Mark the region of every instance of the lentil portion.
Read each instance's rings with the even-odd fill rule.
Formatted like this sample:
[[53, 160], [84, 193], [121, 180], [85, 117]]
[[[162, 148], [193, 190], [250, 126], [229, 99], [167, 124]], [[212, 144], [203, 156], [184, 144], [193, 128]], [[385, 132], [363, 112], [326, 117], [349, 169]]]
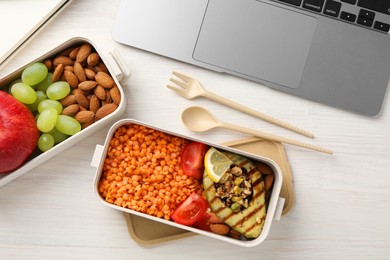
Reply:
[[143, 126], [135, 124], [122, 125], [115, 131], [108, 148], [107, 155], [104, 161], [102, 177], [98, 185], [98, 189], [101, 196], [109, 203], [141, 212], [164, 219], [170, 220], [171, 214], [193, 191], [201, 195], [204, 191], [199, 181], [184, 174], [180, 166], [180, 157], [182, 149], [189, 142], [182, 138], [171, 135]]

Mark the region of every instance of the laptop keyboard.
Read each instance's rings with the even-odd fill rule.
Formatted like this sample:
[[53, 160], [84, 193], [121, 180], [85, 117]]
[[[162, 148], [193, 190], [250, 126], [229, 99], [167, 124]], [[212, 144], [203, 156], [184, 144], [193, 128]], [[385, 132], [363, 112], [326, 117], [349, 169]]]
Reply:
[[273, 0], [282, 3], [286, 3], [292, 6], [297, 7], [330, 17], [341, 20], [375, 30], [382, 32], [388, 33], [390, 29], [390, 0]]

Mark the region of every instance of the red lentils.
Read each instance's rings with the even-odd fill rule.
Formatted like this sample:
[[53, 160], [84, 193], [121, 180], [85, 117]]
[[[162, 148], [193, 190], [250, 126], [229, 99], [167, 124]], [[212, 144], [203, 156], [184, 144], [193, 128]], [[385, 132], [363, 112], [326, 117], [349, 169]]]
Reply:
[[99, 183], [99, 192], [106, 201], [113, 204], [169, 220], [172, 212], [193, 192], [202, 194], [203, 190], [199, 181], [184, 174], [179, 164], [181, 152], [187, 142], [185, 139], [167, 134], [144, 126], [134, 124], [130, 124], [119, 127], [115, 132], [109, 144], [107, 155], [104, 162], [102, 178]]

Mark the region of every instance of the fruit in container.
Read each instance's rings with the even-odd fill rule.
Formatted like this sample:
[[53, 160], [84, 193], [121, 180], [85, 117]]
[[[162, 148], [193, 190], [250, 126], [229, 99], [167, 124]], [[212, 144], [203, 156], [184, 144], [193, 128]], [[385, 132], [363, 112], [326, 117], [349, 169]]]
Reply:
[[11, 93], [16, 99], [25, 104], [33, 104], [37, 99], [37, 95], [34, 89], [30, 86], [22, 82], [18, 82], [18, 83], [13, 84], [10, 90]]
[[51, 107], [43, 110], [39, 115], [37, 121], [37, 126], [40, 131], [45, 133], [50, 131], [55, 127], [58, 117], [58, 115], [57, 110]]
[[[9, 86], [8, 92], [32, 111], [36, 119], [36, 124], [42, 136], [37, 146], [43, 153], [55, 145], [115, 111], [119, 105], [121, 98], [121, 94], [108, 70], [96, 51], [89, 43], [81, 43], [73, 46], [41, 61], [30, 64], [22, 70], [20, 78], [14, 80]], [[100, 94], [95, 96], [94, 92]], [[57, 110], [55, 114], [53, 109]]]
[[48, 70], [46, 66], [42, 63], [34, 63], [25, 68], [22, 73], [21, 78], [23, 82], [24, 83], [30, 86], [36, 85], [37, 84], [43, 81], [46, 77], [48, 73]]
[[21, 166], [35, 150], [39, 136], [39, 131], [38, 131], [35, 119], [33, 115], [28, 108], [11, 95], [3, 91], [0, 91], [0, 173], [6, 173], [14, 170]]
[[71, 90], [69, 85], [70, 84], [64, 81], [58, 81], [53, 83], [47, 88], [46, 93], [49, 99], [54, 100], [59, 100], [64, 98], [69, 94]]
[[38, 142], [38, 148], [42, 151], [46, 151], [50, 149], [54, 146], [55, 142], [54, 138], [51, 134], [45, 133], [44, 133], [39, 137]]
[[[45, 152], [90, 125], [114, 112], [120, 106], [121, 92], [104, 63], [92, 45], [86, 42], [78, 42], [59, 51], [53, 55], [47, 56], [28, 65], [1, 81], [0, 92], [0, 174], [7, 174], [17, 170], [27, 162], [40, 154], [40, 152]], [[91, 81], [95, 87], [89, 90], [82, 90], [79, 85], [83, 87], [88, 83], [80, 84], [86, 81]], [[101, 91], [95, 91], [98, 81], [105, 86], [99, 86]], [[70, 107], [75, 108], [76, 105], [78, 109], [69, 114]], [[80, 91], [78, 97], [83, 97], [76, 99], [76, 91]], [[85, 101], [85, 105], [80, 102], [81, 98]], [[95, 113], [100, 110], [97, 117]], [[94, 92], [100, 94], [95, 96]]]

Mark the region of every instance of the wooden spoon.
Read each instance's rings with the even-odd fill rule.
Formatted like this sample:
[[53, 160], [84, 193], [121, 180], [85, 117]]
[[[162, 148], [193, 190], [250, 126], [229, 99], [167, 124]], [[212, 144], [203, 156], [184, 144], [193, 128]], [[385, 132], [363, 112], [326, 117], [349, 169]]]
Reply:
[[293, 145], [312, 150], [329, 154], [333, 154], [333, 151], [331, 150], [316, 146], [291, 139], [248, 128], [236, 125], [218, 120], [215, 116], [205, 109], [198, 107], [194, 106], [186, 109], [182, 112], [182, 120], [185, 126], [189, 129], [196, 132], [202, 132], [210, 130], [218, 127], [227, 129], [259, 137], [266, 139], [280, 142], [288, 144]]

